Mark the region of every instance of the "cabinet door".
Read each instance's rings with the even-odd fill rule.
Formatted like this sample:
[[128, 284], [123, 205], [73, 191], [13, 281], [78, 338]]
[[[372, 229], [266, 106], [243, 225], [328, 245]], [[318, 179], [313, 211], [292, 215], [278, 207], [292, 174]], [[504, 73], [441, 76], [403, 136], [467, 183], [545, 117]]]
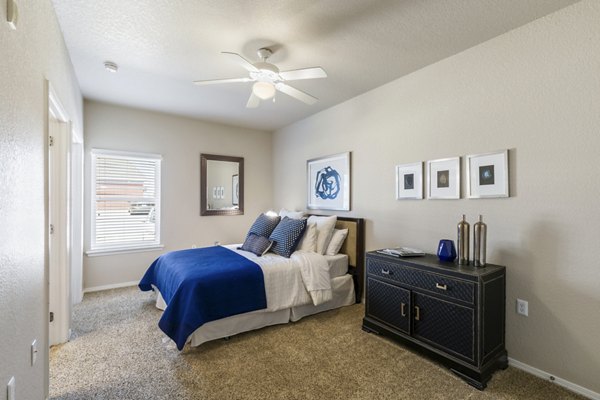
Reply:
[[409, 334], [410, 318], [410, 291], [401, 288], [369, 277], [367, 280], [367, 289], [366, 312], [368, 316], [378, 320], [402, 332]]
[[475, 364], [475, 316], [474, 309], [455, 304], [419, 293], [413, 293], [414, 308], [413, 313], [414, 317], [413, 336], [445, 351], [460, 357]]

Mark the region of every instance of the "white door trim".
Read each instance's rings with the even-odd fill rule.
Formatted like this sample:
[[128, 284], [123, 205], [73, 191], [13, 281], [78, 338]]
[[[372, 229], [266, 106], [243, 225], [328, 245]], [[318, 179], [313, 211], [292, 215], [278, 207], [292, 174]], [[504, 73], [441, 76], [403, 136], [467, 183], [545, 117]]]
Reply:
[[48, 95], [48, 135], [53, 137], [53, 144], [49, 138], [48, 157], [48, 268], [48, 294], [49, 312], [54, 313], [54, 320], [50, 323], [48, 314], [49, 332], [49, 345], [66, 342], [69, 338], [69, 332], [71, 320], [71, 286], [70, 279], [71, 273], [70, 208], [70, 150], [72, 139], [72, 129], [70, 121], [66, 112], [51, 84], [47, 81]]

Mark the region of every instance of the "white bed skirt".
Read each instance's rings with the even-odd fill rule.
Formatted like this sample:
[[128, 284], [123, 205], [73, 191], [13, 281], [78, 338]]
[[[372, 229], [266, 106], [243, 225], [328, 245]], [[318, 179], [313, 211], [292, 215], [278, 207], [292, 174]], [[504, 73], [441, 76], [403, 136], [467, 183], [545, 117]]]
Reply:
[[[297, 321], [306, 316], [333, 309], [354, 304], [355, 298], [354, 283], [351, 275], [347, 274], [346, 275], [332, 279], [331, 284], [333, 291], [333, 299], [318, 306], [308, 304], [271, 312], [267, 312], [262, 310], [236, 315], [222, 319], [206, 323], [191, 334], [188, 340], [192, 346], [198, 346], [205, 342], [226, 337], [272, 325], [287, 323], [291, 321]], [[159, 291], [154, 288], [157, 294], [156, 307], [163, 310], [167, 307]]]

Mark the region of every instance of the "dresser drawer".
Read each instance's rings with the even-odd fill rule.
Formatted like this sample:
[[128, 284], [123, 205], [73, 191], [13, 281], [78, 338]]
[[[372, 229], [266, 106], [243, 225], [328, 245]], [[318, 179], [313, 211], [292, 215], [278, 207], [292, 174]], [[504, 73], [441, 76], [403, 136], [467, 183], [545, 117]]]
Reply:
[[370, 258], [367, 262], [367, 273], [372, 276], [376, 276], [391, 280], [403, 284], [408, 285], [454, 299], [460, 300], [472, 304], [475, 302], [475, 283], [454, 279], [450, 277], [438, 274], [423, 271], [410, 267], [399, 264]]
[[367, 259], [367, 274], [372, 276], [376, 276], [392, 280], [401, 283], [409, 284], [410, 280], [409, 273], [410, 271], [403, 267], [398, 264], [383, 261], [374, 259]]

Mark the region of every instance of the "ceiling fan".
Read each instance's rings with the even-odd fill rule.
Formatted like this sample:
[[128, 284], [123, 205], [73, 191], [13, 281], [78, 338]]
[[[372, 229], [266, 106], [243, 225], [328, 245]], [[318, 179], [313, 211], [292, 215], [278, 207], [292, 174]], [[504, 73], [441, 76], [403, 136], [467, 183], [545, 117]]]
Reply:
[[193, 81], [197, 85], [204, 85], [241, 82], [255, 82], [252, 88], [252, 92], [246, 105], [249, 108], [257, 108], [261, 100], [274, 99], [277, 90], [310, 105], [316, 103], [318, 99], [308, 94], [285, 83], [287, 81], [306, 79], [326, 78], [328, 74], [320, 67], [313, 67], [284, 71], [280, 71], [278, 67], [266, 61], [273, 53], [271, 49], [267, 48], [260, 48], [257, 53], [261, 61], [255, 63], [251, 63], [239, 54], [231, 52], [221, 52], [237, 62], [249, 72], [249, 77], [209, 80], [205, 80]]

